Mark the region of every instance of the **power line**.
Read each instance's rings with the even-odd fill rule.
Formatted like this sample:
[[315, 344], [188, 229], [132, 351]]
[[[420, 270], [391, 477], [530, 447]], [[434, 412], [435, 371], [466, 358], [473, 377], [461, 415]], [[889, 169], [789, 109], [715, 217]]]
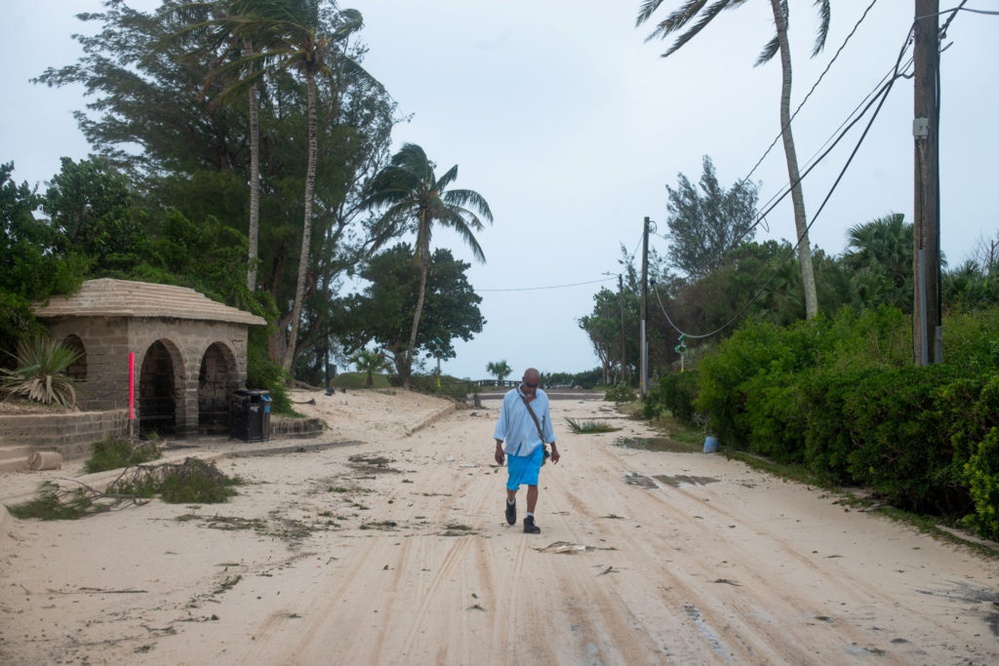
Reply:
[[[805, 234], [811, 229], [848, 169], [887, 99], [895, 81], [904, 76], [900, 69], [900, 64], [907, 48], [912, 29], [906, 39], [896, 61], [894, 73], [875, 98], [867, 104], [862, 114], [852, 121], [827, 150], [823, 152], [817, 161], [801, 174], [799, 181], [830, 152], [853, 126], [859, 121], [871, 106], [875, 100], [880, 99], [871, 117], [841, 170], [816, 212], [805, 228]], [[741, 318], [751, 305], [756, 302], [777, 276], [782, 268], [791, 258], [802, 241], [803, 236], [800, 236], [787, 254], [764, 284], [760, 287], [749, 301], [727, 322], [709, 333], [693, 334], [682, 330], [670, 318], [663, 305], [657, 289], [654, 289], [660, 309], [671, 327], [686, 338], [699, 339], [713, 336], [728, 328]], [[773, 209], [778, 200], [763, 215]]]
[[[855, 33], [859, 27], [878, 0], [872, 0], [843, 42], [803, 99], [789, 119], [788, 126], [799, 113], [807, 101], [823, 79]], [[766, 150], [747, 175], [741, 182], [746, 182], [761, 164], [770, 152], [782, 137], [786, 127], [782, 127], [781, 130]]]
[[477, 289], [476, 292], [518, 292], [544, 290], [559, 289], [608, 282], [617, 278], [603, 278], [598, 280], [568, 284], [544, 286], [540, 286], [516, 288], [494, 289]]

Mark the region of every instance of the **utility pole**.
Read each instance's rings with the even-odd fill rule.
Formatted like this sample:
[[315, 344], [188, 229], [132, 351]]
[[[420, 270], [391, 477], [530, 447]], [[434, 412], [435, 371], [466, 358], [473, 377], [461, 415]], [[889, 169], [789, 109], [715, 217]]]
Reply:
[[618, 274], [619, 282], [620, 325], [620, 364], [621, 374], [620, 381], [624, 383], [628, 381], [625, 368], [626, 368], [625, 326], [625, 317], [623, 293], [623, 277], [621, 273]]
[[640, 311], [640, 364], [641, 368], [640, 391], [643, 397], [647, 394], [648, 386], [648, 356], [646, 327], [647, 311], [648, 252], [648, 241], [650, 222], [649, 216], [644, 218], [643, 239], [642, 272]]
[[913, 53], [914, 63], [914, 115], [913, 126], [914, 148], [914, 294], [913, 331], [915, 364], [919, 366], [942, 362], [942, 343], [940, 273], [939, 128], [939, 0], [915, 0], [915, 11]]

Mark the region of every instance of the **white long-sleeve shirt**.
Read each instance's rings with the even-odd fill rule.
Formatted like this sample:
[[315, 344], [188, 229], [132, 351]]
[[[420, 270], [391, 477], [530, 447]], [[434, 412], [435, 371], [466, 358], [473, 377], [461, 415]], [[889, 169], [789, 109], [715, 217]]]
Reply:
[[[543, 443], [537, 428], [524, 402], [519, 388], [514, 388], [505, 394], [493, 438], [504, 442], [504, 451], [507, 455], [520, 456], [528, 456]], [[549, 399], [546, 393], [539, 388], [530, 404], [540, 424], [545, 443], [550, 443], [555, 441], [549, 406]]]

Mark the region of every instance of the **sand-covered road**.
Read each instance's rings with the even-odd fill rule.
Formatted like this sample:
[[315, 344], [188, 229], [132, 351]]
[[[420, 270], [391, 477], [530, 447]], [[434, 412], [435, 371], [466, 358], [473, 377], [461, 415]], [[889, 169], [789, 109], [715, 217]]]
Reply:
[[[562, 462], [543, 468], [538, 517], [541, 535], [527, 535], [503, 520], [504, 471], [494, 465], [491, 435], [499, 402], [486, 400], [481, 408], [451, 410], [445, 401], [406, 393], [357, 392], [315, 397], [318, 404], [300, 409], [326, 418], [332, 429], [311, 444], [340, 442], [331, 448], [219, 459], [219, 468], [246, 481], [238, 496], [223, 505], [169, 505], [158, 502], [71, 522], [6, 521], [0, 544], [0, 664], [414, 664], [999, 664], [999, 563], [933, 539], [872, 513], [851, 509], [821, 490], [779, 480], [715, 454], [658, 452], [620, 446], [620, 440], [657, 436], [642, 423], [623, 418], [605, 401], [557, 400], [552, 403]], [[596, 435], [571, 435], [566, 418], [615, 424], [621, 431]], [[7, 476], [0, 484], [26, 483], [23, 477]]]

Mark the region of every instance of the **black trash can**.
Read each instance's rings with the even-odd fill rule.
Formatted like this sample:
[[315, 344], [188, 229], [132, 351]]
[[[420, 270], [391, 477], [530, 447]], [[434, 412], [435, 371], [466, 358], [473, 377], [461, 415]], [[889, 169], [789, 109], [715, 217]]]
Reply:
[[269, 440], [270, 420], [270, 404], [271, 400], [269, 391], [241, 389], [234, 392], [230, 408], [230, 437], [249, 442]]

